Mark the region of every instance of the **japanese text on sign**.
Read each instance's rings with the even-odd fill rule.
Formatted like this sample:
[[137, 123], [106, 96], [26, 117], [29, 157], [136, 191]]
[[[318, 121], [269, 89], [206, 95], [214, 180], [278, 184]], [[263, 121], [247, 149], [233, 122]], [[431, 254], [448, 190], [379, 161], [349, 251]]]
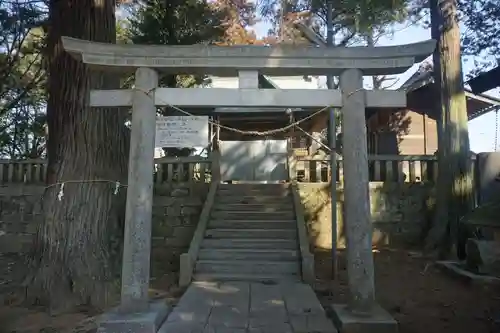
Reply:
[[185, 148], [204, 147], [209, 145], [209, 135], [208, 116], [168, 116], [166, 117], [157, 117], [156, 126], [156, 132], [155, 147], [158, 148], [164, 147], [173, 148]]

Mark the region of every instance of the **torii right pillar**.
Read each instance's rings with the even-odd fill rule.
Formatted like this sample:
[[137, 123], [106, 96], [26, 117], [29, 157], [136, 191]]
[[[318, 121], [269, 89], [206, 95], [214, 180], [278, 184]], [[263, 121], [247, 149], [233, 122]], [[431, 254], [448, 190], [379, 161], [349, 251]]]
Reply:
[[372, 229], [369, 198], [369, 183], [366, 124], [365, 118], [366, 94], [363, 88], [363, 72], [358, 69], [347, 69], [340, 75], [340, 85], [342, 92], [343, 139], [344, 181], [345, 226], [346, 240], [348, 284], [350, 293], [349, 303], [345, 305], [333, 305], [334, 321], [341, 333], [398, 333], [398, 325], [389, 313], [376, 304], [375, 299], [374, 268], [372, 249]]

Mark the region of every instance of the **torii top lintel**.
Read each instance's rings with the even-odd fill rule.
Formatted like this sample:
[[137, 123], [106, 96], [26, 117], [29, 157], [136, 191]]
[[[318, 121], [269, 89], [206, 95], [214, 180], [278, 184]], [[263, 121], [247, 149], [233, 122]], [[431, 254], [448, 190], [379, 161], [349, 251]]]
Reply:
[[193, 45], [183, 46], [137, 45], [122, 45], [94, 42], [67, 37], [62, 37], [63, 46], [66, 51], [78, 59], [95, 68], [125, 72], [132, 72], [139, 67], [147, 67], [154, 68], [160, 71], [179, 74], [208, 74], [222, 76], [237, 76], [238, 70], [257, 70], [260, 74], [278, 76], [311, 75], [339, 75], [343, 70], [353, 68], [362, 70], [365, 75], [381, 75], [402, 73], [415, 63], [423, 60], [433, 52], [436, 42], [432, 40], [398, 46], [370, 47], [342, 47], [326, 48], [295, 46], [226, 46]]

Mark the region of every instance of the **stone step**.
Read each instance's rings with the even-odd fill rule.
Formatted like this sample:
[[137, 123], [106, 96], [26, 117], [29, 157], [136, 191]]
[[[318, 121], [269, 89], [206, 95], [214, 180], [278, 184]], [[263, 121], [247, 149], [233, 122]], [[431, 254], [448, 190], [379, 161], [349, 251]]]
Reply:
[[251, 203], [215, 203], [213, 208], [214, 210], [231, 211], [251, 211], [268, 212], [272, 212], [293, 211], [294, 207], [292, 202], [284, 202], [280, 203], [257, 203], [259, 204]]
[[284, 184], [275, 184], [271, 185], [261, 184], [251, 184], [253, 185], [247, 184], [242, 185], [228, 184], [220, 184], [218, 188], [219, 191], [228, 191], [236, 193], [247, 192], [261, 192], [272, 193], [289, 192], [289, 186]]
[[255, 211], [251, 212], [245, 211], [212, 211], [210, 216], [214, 219], [240, 220], [291, 220], [295, 219], [295, 211], [281, 212], [259, 212]]
[[270, 197], [255, 198], [248, 197], [230, 196], [228, 197], [216, 197], [214, 201], [214, 205], [242, 204], [248, 204], [257, 205], [261, 204], [270, 205], [294, 205], [291, 197], [282, 198]]
[[289, 191], [289, 187], [282, 186], [276, 185], [262, 185], [252, 186], [242, 185], [220, 184], [218, 188], [218, 190], [224, 191], [243, 192], [248, 192], [252, 191], [259, 192], [273, 192], [273, 193]]
[[218, 191], [217, 192], [217, 196], [221, 197], [228, 196], [236, 196], [257, 197], [265, 196], [270, 197], [278, 197], [276, 198], [290, 197], [291, 195], [289, 191], [274, 192], [266, 191], [232, 191], [220, 190]]
[[273, 194], [265, 193], [236, 193], [232, 192], [218, 191], [216, 194], [216, 201], [218, 200], [241, 199], [247, 201], [254, 201], [258, 203], [276, 202], [285, 201], [290, 201], [291, 203], [292, 198], [290, 193], [277, 193]]
[[289, 188], [290, 185], [286, 183], [273, 183], [269, 184], [263, 183], [236, 183], [230, 184], [226, 183], [222, 183], [221, 182], [220, 187], [225, 188]]
[[246, 261], [248, 260], [277, 261], [295, 261], [299, 259], [299, 253], [295, 250], [286, 250], [264, 249], [201, 249], [198, 256], [198, 260], [242, 260]]
[[229, 239], [205, 239], [202, 241], [201, 248], [204, 249], [270, 249], [281, 249], [296, 250], [298, 247], [296, 240], [272, 239], [236, 239], [233, 238]]
[[232, 273], [253, 275], [254, 274], [283, 274], [298, 275], [300, 272], [300, 266], [298, 261], [260, 261], [252, 260], [254, 261], [245, 260], [247, 261], [237, 260], [198, 260], [196, 264], [195, 271], [197, 273], [220, 273], [225, 274]]
[[300, 276], [291, 275], [287, 274], [283, 275], [277, 274], [237, 274], [233, 273], [223, 274], [219, 273], [215, 274], [205, 273], [195, 273], [193, 276], [193, 280], [198, 281], [215, 281], [219, 282], [232, 281], [246, 281], [251, 282], [262, 283], [271, 285], [283, 282], [300, 282]]
[[230, 238], [239, 239], [253, 239], [255, 238], [260, 239], [264, 238], [273, 239], [296, 239], [297, 235], [296, 230], [292, 229], [208, 229], [205, 233], [205, 239], [226, 239]]
[[296, 229], [296, 221], [291, 219], [289, 220], [231, 220], [214, 219], [209, 222], [208, 227], [209, 229], [216, 228], [241, 229]]

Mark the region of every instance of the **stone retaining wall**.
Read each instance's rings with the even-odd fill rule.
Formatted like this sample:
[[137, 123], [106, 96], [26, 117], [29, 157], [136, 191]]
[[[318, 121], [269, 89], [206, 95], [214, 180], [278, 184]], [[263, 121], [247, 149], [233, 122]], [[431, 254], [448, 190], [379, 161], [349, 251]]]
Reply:
[[42, 216], [41, 205], [41, 198], [44, 190], [44, 186], [30, 185], [9, 185], [5, 186], [0, 186], [0, 252], [24, 252], [28, 250], [36, 230], [37, 224], [40, 220]]
[[[433, 185], [424, 183], [395, 183], [371, 182], [370, 187], [370, 200], [373, 228], [373, 241], [374, 245], [393, 244], [414, 245], [420, 242], [422, 231], [426, 226], [430, 212], [428, 207], [432, 193]], [[331, 209], [330, 190], [327, 184], [302, 183], [298, 185], [304, 207], [310, 240], [310, 244], [319, 249], [331, 249]], [[345, 235], [343, 229], [343, 216], [342, 212], [343, 202], [343, 190], [340, 185], [337, 191], [337, 225], [338, 243], [341, 248], [345, 246]]]
[[[153, 212], [152, 273], [156, 276], [165, 272], [178, 272], [179, 255], [187, 250], [194, 231], [208, 191], [208, 184], [187, 183], [183, 184], [176, 183], [155, 188], [155, 196]], [[422, 228], [426, 225], [429, 213], [426, 202], [430, 196], [432, 186], [422, 183], [370, 183], [370, 189], [372, 213], [374, 228], [374, 243], [400, 242], [413, 245], [419, 241]], [[0, 187], [0, 240], [0, 252], [22, 252], [28, 249], [41, 217], [40, 199], [43, 192], [43, 186], [8, 185]], [[305, 210], [311, 244], [318, 248], [331, 248], [331, 220], [329, 190], [325, 184], [304, 184], [299, 184], [300, 193]], [[339, 245], [343, 246], [345, 241], [344, 236], [341, 209], [343, 200], [342, 189], [338, 189], [338, 208], [337, 212]]]
[[155, 188], [155, 198], [153, 210], [153, 218], [151, 272], [151, 276], [158, 276], [170, 272], [178, 272], [179, 268], [179, 258], [180, 254], [187, 251], [199, 219], [202, 208], [208, 192], [209, 184], [197, 183], [190, 183], [182, 184], [176, 183]]
[[[178, 271], [180, 253], [185, 252], [188, 248], [208, 191], [208, 184], [196, 183], [177, 183], [163, 185], [155, 188], [155, 194], [153, 212], [152, 251], [152, 274], [162, 274], [162, 272]], [[24, 252], [28, 250], [36, 231], [37, 225], [42, 217], [40, 200], [44, 190], [43, 185], [36, 186], [18, 185], [0, 186], [0, 252]]]

